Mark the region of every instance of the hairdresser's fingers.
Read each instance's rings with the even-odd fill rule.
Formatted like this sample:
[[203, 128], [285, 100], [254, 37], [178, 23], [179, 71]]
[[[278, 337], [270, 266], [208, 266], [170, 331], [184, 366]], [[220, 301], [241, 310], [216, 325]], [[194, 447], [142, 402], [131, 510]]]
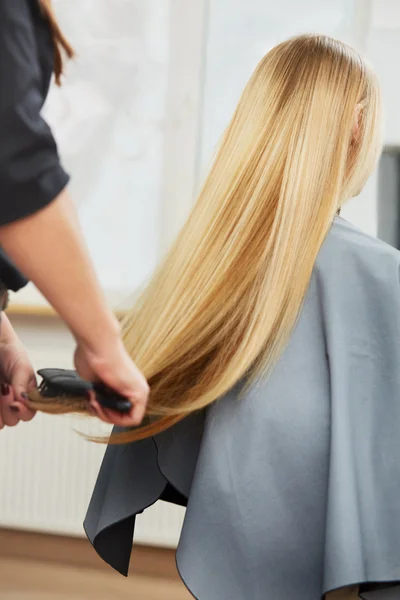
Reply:
[[122, 427], [135, 427], [140, 425], [145, 415], [146, 408], [146, 404], [135, 399], [130, 399], [132, 407], [129, 413], [123, 414], [113, 410], [100, 407], [102, 420], [113, 424]]
[[35, 416], [35, 412], [27, 406], [26, 401], [28, 397], [28, 393], [36, 388], [37, 386], [35, 374], [29, 365], [25, 365], [18, 368], [15, 368], [11, 378], [11, 386], [13, 390], [14, 396], [13, 408], [18, 413], [20, 421], [28, 422]]
[[103, 381], [122, 396], [128, 399], [132, 403], [132, 408], [128, 414], [121, 414], [108, 409], [104, 412], [112, 422], [116, 425], [124, 427], [132, 427], [140, 425], [145, 415], [150, 389], [146, 380], [128, 356], [128, 360], [125, 364], [121, 361], [125, 369], [116, 370], [109, 373], [105, 373], [103, 377]]
[[17, 426], [20, 421], [20, 417], [19, 419], [18, 412], [12, 407], [8, 407], [4, 415], [4, 422], [5, 426], [12, 427]]
[[90, 406], [95, 416], [96, 416], [101, 420], [106, 423], [117, 426], [131, 426], [130, 421], [126, 422], [123, 418], [124, 416], [117, 412], [109, 409], [106, 409], [99, 404], [97, 400], [91, 399]]
[[110, 419], [105, 410], [94, 397], [91, 397], [90, 402], [91, 414], [97, 417], [101, 420], [109, 424], [116, 424]]
[[[89, 350], [82, 345], [78, 345], [75, 355], [75, 365], [79, 375], [85, 379], [92, 380], [100, 380], [120, 395], [129, 399], [135, 407], [137, 404], [146, 405], [149, 395], [149, 388], [148, 383], [127, 352], [121, 339], [113, 347], [102, 348], [99, 353]], [[142, 413], [141, 409], [138, 414]]]
[[[146, 409], [146, 404], [142, 402], [137, 401], [134, 400], [132, 404], [132, 408], [129, 414], [120, 414], [118, 417], [118, 425], [122, 427], [134, 427], [139, 426], [142, 422], [144, 418]], [[107, 411], [109, 413], [113, 411]]]
[[[110, 388], [131, 402], [132, 406], [131, 411], [126, 415], [120, 415], [123, 420], [123, 425], [132, 426], [139, 425], [144, 417], [149, 393], [149, 388], [146, 381], [139, 371], [134, 373], [130, 372], [126, 373], [124, 379], [116, 377], [114, 373], [110, 374], [106, 372], [99, 371], [97, 374], [98, 378], [106, 384]], [[108, 410], [107, 414], [111, 416], [113, 423], [120, 424], [120, 420], [116, 423], [116, 418], [115, 414], [120, 414]]]
[[130, 413], [126, 414], [122, 414], [112, 410], [103, 408], [93, 396], [90, 401], [91, 414], [97, 417], [106, 423], [122, 427], [131, 427], [139, 425], [143, 421], [145, 410], [145, 406], [141, 407], [139, 411], [136, 410], [137, 406], [133, 405]]
[[118, 426], [123, 427], [135, 427], [140, 425], [143, 420], [145, 412], [145, 408], [139, 407], [139, 411], [137, 405], [133, 405], [131, 412], [127, 414], [121, 414], [116, 412], [109, 409], [104, 409], [105, 414], [109, 421]]
[[25, 403], [25, 401], [22, 402], [18, 400], [18, 401], [14, 402], [14, 408], [18, 411], [19, 417], [21, 421], [28, 422], [32, 420], [36, 413], [35, 411], [28, 407]]
[[7, 384], [1, 384], [1, 399], [0, 401], [3, 426], [13, 427], [17, 425], [20, 421], [19, 412], [14, 406], [15, 398], [12, 388]]

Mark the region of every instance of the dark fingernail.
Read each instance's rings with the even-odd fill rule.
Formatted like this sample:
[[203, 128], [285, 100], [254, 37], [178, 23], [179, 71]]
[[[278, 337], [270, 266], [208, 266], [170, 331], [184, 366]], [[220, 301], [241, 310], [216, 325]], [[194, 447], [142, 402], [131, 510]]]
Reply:
[[21, 398], [24, 400], [28, 400], [28, 395], [25, 393], [21, 393]]
[[10, 409], [13, 413], [19, 413], [19, 408], [14, 406], [11, 406]]
[[8, 395], [9, 391], [9, 386], [6, 384], [2, 384], [1, 387], [1, 394], [5, 396], [6, 395]]

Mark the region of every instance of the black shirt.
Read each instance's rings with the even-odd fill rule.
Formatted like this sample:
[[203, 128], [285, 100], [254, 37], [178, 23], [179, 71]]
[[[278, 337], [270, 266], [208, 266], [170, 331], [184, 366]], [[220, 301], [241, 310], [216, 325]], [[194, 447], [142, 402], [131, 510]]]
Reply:
[[[18, 271], [13, 263], [0, 247], [0, 281], [8, 290], [17, 291], [23, 287], [28, 283], [22, 274]], [[2, 287], [0, 284], [0, 288]]]
[[[0, 0], [0, 225], [10, 223], [34, 213], [49, 204], [66, 186], [69, 178], [61, 166], [55, 141], [50, 129], [41, 116], [41, 111], [48, 93], [53, 69], [54, 49], [50, 28], [40, 11], [38, 0]], [[24, 281], [14, 270], [12, 275], [11, 263], [0, 252], [0, 277], [11, 288], [20, 287]]]

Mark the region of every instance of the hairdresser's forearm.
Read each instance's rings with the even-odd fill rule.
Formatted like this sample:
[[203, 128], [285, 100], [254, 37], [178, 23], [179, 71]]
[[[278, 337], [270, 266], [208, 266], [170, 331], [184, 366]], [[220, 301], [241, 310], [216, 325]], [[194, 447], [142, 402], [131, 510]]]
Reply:
[[76, 216], [76, 212], [67, 192], [65, 190], [52, 204], [30, 217], [0, 228], [0, 240], [5, 250], [21, 270], [39, 289], [67, 324], [77, 339], [91, 347], [97, 346], [100, 332], [105, 344], [109, 338], [118, 337], [119, 329], [117, 321], [108, 308], [91, 263]]

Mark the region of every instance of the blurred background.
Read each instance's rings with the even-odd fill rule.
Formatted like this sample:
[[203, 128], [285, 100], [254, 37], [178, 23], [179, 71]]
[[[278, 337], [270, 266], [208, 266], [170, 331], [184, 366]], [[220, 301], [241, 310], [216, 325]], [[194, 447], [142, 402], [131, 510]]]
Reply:
[[[144, 282], [185, 219], [218, 140], [256, 63], [273, 45], [294, 34], [316, 32], [331, 34], [356, 46], [371, 60], [378, 72], [383, 89], [385, 112], [385, 150], [378, 170], [361, 195], [345, 209], [343, 216], [368, 232], [396, 246], [400, 246], [400, 86], [396, 69], [400, 54], [400, 1], [392, 0], [152, 0], [57, 0], [54, 4], [62, 25], [77, 51], [77, 59], [70, 64], [63, 88], [53, 90], [44, 113], [56, 133], [65, 167], [73, 177], [71, 185], [89, 245], [106, 293], [116, 310], [124, 310], [135, 290]], [[127, 581], [103, 568], [83, 536], [82, 522], [105, 448], [85, 442], [76, 432], [103, 433], [101, 425], [70, 417], [50, 418], [40, 415], [31, 423], [0, 432], [0, 599], [65, 598], [132, 598], [145, 599], [189, 597], [176, 575], [173, 556], [183, 518], [183, 509], [158, 503], [138, 519], [133, 566], [137, 574]], [[32, 285], [12, 298], [9, 314], [36, 367], [72, 367], [73, 340]]]

